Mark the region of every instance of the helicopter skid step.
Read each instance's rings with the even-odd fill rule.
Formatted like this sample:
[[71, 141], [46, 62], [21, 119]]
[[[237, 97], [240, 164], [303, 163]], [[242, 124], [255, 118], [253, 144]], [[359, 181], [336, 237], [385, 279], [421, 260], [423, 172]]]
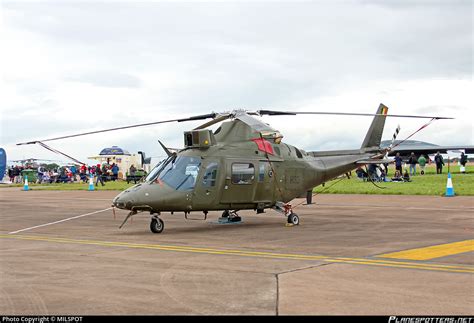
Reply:
[[216, 221], [210, 222], [213, 224], [225, 225], [234, 224], [239, 224], [243, 223], [241, 217], [237, 216], [235, 217], [230, 218], [228, 217], [221, 217]]
[[236, 210], [228, 211], [230, 210], [224, 210], [221, 217], [219, 218], [217, 222], [215, 222], [213, 223], [220, 224], [235, 224], [240, 223], [242, 222], [242, 218], [239, 216], [238, 215]]

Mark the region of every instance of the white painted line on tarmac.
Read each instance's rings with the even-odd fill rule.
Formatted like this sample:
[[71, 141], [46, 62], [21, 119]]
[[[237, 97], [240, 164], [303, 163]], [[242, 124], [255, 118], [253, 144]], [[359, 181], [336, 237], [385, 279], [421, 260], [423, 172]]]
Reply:
[[10, 234], [14, 234], [30, 230], [38, 228], [56, 224], [84, 217], [90, 215], [96, 214], [99, 213], [112, 209], [112, 207], [111, 207], [104, 209], [88, 213], [72, 217], [48, 223], [35, 226], [19, 230], [7, 233]]
[[[68, 197], [69, 200], [76, 200], [95, 201], [112, 201], [113, 197], [109, 198], [90, 198], [72, 197]], [[56, 198], [52, 197], [36, 196], [28, 196], [28, 200], [32, 199], [49, 200], [57, 200], [64, 201], [64, 197], [60, 197]]]
[[[358, 207], [369, 208], [379, 208], [388, 209], [396, 207], [398, 208], [400, 206], [390, 205], [380, 205], [358, 204], [344, 204], [322, 203], [317, 203], [317, 202], [313, 205], [319, 206], [317, 205], [328, 207], [339, 207], [354, 208]], [[437, 208], [431, 207], [424, 207], [408, 206], [404, 206], [403, 209], [406, 210], [421, 210], [444, 211], [465, 211], [474, 209], [474, 207], [435, 207]]]

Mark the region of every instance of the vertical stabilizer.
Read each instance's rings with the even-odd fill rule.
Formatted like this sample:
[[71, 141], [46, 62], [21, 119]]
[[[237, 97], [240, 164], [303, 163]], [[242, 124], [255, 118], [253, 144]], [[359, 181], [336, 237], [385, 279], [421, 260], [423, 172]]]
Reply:
[[388, 107], [381, 103], [378, 108], [376, 114], [363, 142], [360, 149], [367, 148], [378, 148], [380, 145], [383, 132], [387, 113], [388, 111]]

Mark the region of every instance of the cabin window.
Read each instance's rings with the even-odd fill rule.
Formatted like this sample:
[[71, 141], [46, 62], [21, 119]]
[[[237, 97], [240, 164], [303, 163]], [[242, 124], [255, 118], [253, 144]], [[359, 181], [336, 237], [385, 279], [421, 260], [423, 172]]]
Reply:
[[232, 166], [232, 174], [231, 178], [232, 184], [244, 185], [247, 184], [252, 184], [254, 180], [255, 176], [255, 169], [253, 164], [251, 163], [233, 163]]
[[281, 153], [280, 148], [274, 145], [273, 147], [275, 152], [277, 155], [281, 155]]
[[265, 173], [265, 164], [264, 162], [260, 162], [259, 167], [259, 173], [258, 180], [259, 182], [263, 182], [264, 181]]
[[212, 162], [210, 163], [209, 163], [205, 170], [205, 172], [203, 176], [203, 180], [202, 182], [204, 187], [214, 187], [216, 183], [217, 174], [218, 164], [217, 162]]
[[298, 158], [303, 158], [303, 156], [299, 149], [298, 150], [295, 146], [295, 150]]

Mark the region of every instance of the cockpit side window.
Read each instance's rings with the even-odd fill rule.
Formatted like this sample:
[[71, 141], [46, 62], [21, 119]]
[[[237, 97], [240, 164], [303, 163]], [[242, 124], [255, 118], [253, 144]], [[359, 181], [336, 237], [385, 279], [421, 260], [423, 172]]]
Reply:
[[163, 160], [156, 165], [151, 171], [145, 179], [145, 182], [153, 182], [158, 176], [165, 166], [170, 163], [170, 161], [176, 158], [177, 157], [173, 155], [164, 160]]
[[154, 178], [150, 177], [149, 181], [156, 182], [161, 182], [166, 184], [176, 190], [182, 191], [195, 189], [194, 188], [201, 163], [201, 157], [183, 156], [179, 156], [169, 160], [163, 165], [161, 169], [157, 171], [158, 176]]
[[216, 162], [212, 162], [207, 165], [207, 166], [204, 173], [202, 182], [204, 187], [213, 187], [216, 185], [216, 181], [218, 168], [218, 163]]

